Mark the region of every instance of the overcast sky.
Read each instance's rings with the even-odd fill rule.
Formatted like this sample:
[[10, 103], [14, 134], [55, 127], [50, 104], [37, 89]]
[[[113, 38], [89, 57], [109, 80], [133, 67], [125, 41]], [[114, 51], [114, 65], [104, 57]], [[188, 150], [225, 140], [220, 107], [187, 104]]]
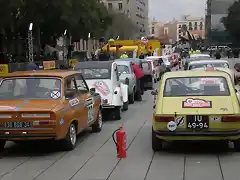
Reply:
[[179, 19], [180, 19], [182, 15], [185, 15], [190, 14], [195, 17], [202, 16], [206, 15], [205, 14], [205, 8], [206, 0], [149, 0], [149, 16], [150, 18], [155, 17], [157, 20], [162, 21], [166, 21], [174, 19], [172, 18]]

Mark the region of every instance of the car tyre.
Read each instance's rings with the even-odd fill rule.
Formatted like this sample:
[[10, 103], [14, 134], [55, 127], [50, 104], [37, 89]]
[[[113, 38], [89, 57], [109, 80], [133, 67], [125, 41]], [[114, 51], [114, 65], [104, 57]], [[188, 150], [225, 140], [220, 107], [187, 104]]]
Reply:
[[74, 149], [76, 145], [77, 138], [77, 134], [76, 125], [73, 123], [71, 123], [69, 127], [67, 135], [66, 135], [65, 139], [62, 140], [62, 146], [63, 150], [68, 151], [70, 151]]
[[0, 140], [0, 152], [3, 152], [5, 147], [6, 141], [7, 140]]
[[157, 138], [156, 135], [155, 131], [154, 131], [152, 127], [152, 149], [154, 152], [162, 150], [163, 146], [161, 145], [163, 144], [161, 139]]
[[117, 108], [116, 106], [114, 112], [115, 110], [114, 115], [115, 118], [113, 119], [117, 120], [121, 120], [121, 106], [117, 106]]
[[233, 142], [234, 144], [234, 148], [236, 152], [240, 152], [240, 139], [237, 140]]
[[128, 109], [129, 101], [128, 101], [124, 103], [123, 106], [123, 111], [127, 111]]
[[134, 91], [133, 93], [129, 95], [128, 100], [129, 98], [129, 104], [134, 104], [135, 100], [135, 96]]
[[102, 130], [103, 120], [102, 111], [103, 110], [99, 109], [98, 116], [96, 121], [92, 126], [92, 131], [95, 132], [100, 132]]

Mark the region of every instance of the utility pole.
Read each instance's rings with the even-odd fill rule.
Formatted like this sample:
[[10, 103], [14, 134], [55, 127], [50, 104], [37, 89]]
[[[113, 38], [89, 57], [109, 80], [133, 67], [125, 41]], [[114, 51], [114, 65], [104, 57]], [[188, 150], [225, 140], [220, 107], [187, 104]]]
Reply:
[[28, 33], [28, 52], [29, 50], [28, 55], [29, 62], [33, 62], [34, 61], [33, 46], [33, 37], [32, 33], [33, 23], [30, 23]]
[[64, 31], [63, 42], [63, 60], [67, 65], [67, 57], [66, 54], [67, 56], [66, 51], [66, 38], [67, 30]]

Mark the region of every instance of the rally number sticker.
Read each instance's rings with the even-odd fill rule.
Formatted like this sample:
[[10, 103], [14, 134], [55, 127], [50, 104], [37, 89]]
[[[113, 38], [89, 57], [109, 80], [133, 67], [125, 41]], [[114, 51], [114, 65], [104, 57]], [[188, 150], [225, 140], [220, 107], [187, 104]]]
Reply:
[[93, 104], [94, 103], [88, 105], [88, 120], [89, 122], [94, 120], [94, 108]]

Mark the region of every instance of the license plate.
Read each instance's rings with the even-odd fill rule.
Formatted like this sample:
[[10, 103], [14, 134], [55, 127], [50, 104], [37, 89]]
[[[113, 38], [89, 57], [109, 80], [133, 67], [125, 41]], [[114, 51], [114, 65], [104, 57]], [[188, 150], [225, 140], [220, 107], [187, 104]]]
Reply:
[[208, 129], [209, 127], [209, 117], [207, 116], [195, 115], [197, 116], [193, 115], [195, 116], [191, 115], [188, 115], [190, 116], [187, 116], [187, 128], [192, 129], [200, 130], [201, 129]]
[[30, 128], [31, 127], [31, 123], [29, 122], [7, 122], [3, 123], [3, 126], [6, 128]]

